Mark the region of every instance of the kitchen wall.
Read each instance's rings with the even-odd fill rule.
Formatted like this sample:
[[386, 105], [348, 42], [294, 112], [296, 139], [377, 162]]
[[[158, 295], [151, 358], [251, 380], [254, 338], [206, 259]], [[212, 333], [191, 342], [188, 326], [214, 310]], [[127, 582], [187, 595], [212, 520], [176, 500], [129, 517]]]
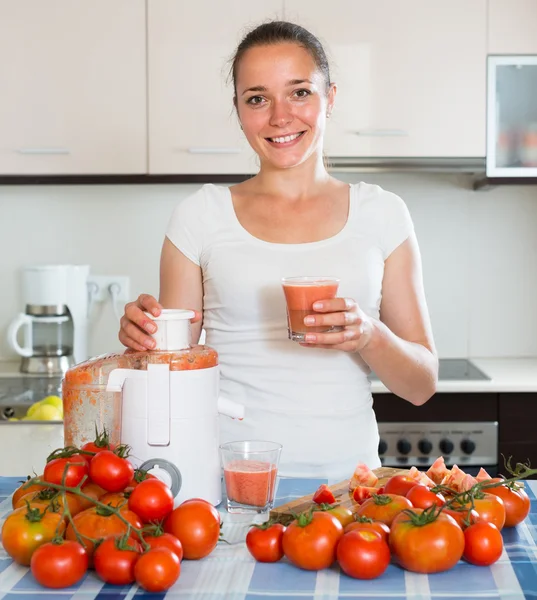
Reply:
[[[501, 186], [485, 191], [473, 192], [468, 174], [336, 174], [343, 180], [376, 183], [402, 196], [411, 210], [421, 248], [427, 297], [437, 346], [441, 357], [475, 356], [537, 356], [537, 186]], [[199, 188], [192, 185], [143, 185], [135, 186], [0, 186], [0, 279], [2, 286], [0, 297], [0, 358], [14, 357], [5, 341], [8, 322], [22, 308], [19, 285], [19, 267], [31, 263], [89, 263], [94, 274], [130, 275], [132, 298], [143, 292], [158, 294], [159, 253], [167, 221], [176, 203]], [[118, 325], [109, 303], [95, 307], [90, 334], [91, 355], [121, 349], [117, 338]]]

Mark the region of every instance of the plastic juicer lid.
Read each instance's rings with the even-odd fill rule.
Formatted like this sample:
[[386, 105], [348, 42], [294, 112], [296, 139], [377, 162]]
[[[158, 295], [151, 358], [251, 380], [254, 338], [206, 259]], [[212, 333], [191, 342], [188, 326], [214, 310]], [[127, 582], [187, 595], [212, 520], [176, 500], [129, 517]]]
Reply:
[[150, 336], [156, 341], [155, 350], [168, 351], [172, 351], [184, 349], [190, 347], [191, 343], [190, 320], [195, 317], [195, 312], [191, 310], [177, 309], [162, 309], [161, 314], [157, 317], [145, 311], [146, 316], [156, 322], [158, 330]]

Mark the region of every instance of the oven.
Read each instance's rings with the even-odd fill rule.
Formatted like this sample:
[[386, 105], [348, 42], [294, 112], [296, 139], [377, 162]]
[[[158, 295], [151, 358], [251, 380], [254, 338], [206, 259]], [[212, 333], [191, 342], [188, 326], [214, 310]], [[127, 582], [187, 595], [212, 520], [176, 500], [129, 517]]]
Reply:
[[[379, 430], [379, 455], [383, 466], [406, 468], [413, 466], [426, 471], [438, 456], [443, 456], [448, 468], [456, 464], [467, 473], [475, 476], [482, 466], [492, 477], [499, 473], [499, 436], [498, 419], [499, 411], [497, 394], [482, 392], [439, 392], [424, 405], [417, 407], [391, 393], [373, 393], [374, 404]], [[490, 379], [466, 359], [440, 359], [439, 381], [476, 381]]]

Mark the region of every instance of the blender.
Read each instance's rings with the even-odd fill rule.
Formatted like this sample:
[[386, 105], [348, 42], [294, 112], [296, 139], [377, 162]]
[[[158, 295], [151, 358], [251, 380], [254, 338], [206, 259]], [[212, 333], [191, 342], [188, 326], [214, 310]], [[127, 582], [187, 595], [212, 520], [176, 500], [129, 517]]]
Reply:
[[221, 471], [219, 455], [219, 415], [242, 419], [244, 415], [244, 406], [219, 395], [219, 365], [216, 351], [205, 345], [191, 346], [190, 321], [194, 316], [194, 311], [176, 309], [164, 309], [159, 317], [150, 316], [157, 324], [159, 330], [152, 336], [156, 342], [156, 350], [137, 352], [129, 350], [122, 354], [104, 355], [76, 366], [67, 372], [63, 384], [64, 426], [65, 445], [81, 446], [95, 437], [95, 426], [101, 432], [105, 427], [113, 444], [128, 444], [131, 448], [130, 459], [137, 467], [148, 471], [166, 483], [174, 496], [176, 506], [186, 499], [200, 497], [216, 505], [221, 502]]

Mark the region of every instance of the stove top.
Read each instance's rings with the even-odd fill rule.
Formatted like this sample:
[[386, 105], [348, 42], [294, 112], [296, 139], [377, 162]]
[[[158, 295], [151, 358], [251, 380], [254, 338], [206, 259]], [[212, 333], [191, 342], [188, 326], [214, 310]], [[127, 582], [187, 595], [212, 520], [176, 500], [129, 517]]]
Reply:
[[[439, 380], [463, 380], [467, 381], [472, 380], [490, 380], [490, 378], [473, 364], [469, 359], [439, 359]], [[371, 379], [378, 380], [378, 377], [372, 372]]]

